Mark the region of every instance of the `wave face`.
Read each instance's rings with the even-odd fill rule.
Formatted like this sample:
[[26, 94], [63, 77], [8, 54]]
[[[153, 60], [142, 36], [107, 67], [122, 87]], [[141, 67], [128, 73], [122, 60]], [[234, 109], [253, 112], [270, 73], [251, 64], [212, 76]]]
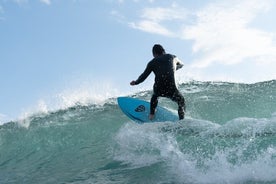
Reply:
[[[116, 97], [107, 99], [103, 104], [78, 105], [54, 112], [35, 114], [23, 120], [10, 122], [0, 126], [0, 183], [131, 183], [250, 183], [276, 183], [276, 80], [252, 84], [246, 84], [218, 82], [191, 82], [182, 84], [178, 87], [185, 97], [187, 106], [186, 119], [176, 123], [164, 122], [140, 125], [132, 122], [121, 112], [117, 105]], [[176, 110], [176, 105], [168, 99], [160, 98], [159, 104], [172, 110]], [[131, 95], [134, 97], [149, 100], [151, 96], [151, 91], [144, 91]]]

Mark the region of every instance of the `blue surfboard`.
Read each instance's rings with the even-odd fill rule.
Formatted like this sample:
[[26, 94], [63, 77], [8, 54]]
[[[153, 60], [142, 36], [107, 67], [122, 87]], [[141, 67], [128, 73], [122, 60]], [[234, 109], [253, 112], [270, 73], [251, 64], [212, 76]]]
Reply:
[[159, 122], [163, 122], [167, 121], [174, 122], [179, 120], [178, 115], [172, 112], [165, 108], [158, 106], [157, 105], [155, 116], [153, 120], [150, 120], [148, 117], [150, 113], [150, 103], [146, 101], [134, 98], [128, 97], [119, 97], [117, 98], [118, 104], [124, 114], [134, 121], [138, 123], [144, 123]]

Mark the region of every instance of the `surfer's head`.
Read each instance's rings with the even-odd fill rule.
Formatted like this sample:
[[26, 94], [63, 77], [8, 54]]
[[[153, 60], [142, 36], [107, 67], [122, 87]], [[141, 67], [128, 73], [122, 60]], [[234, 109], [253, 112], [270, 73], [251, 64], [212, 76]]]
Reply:
[[159, 44], [155, 44], [152, 49], [152, 52], [154, 57], [159, 56], [165, 54], [165, 51], [163, 47]]

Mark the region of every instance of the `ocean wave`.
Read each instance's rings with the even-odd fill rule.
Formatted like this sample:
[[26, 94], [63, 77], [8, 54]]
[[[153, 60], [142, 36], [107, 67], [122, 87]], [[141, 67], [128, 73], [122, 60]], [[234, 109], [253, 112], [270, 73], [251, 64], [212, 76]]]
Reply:
[[[77, 102], [63, 108], [52, 109], [47, 106], [40, 111], [29, 114], [19, 120], [11, 121], [0, 126], [0, 183], [99, 183], [103, 181], [107, 183], [242, 183], [271, 183], [276, 182], [275, 174], [276, 158], [276, 106], [275, 102], [276, 86], [276, 81], [269, 81], [261, 83], [249, 84], [226, 83], [220, 82], [193, 82], [181, 84], [180, 91], [184, 94], [187, 105], [186, 119], [178, 122], [162, 122], [139, 125], [131, 121], [122, 113], [117, 104], [116, 96], [107, 96], [99, 101], [92, 100]], [[151, 90], [130, 94], [130, 96], [146, 100], [151, 98]], [[160, 105], [176, 111], [176, 104], [165, 98], [160, 98]]]

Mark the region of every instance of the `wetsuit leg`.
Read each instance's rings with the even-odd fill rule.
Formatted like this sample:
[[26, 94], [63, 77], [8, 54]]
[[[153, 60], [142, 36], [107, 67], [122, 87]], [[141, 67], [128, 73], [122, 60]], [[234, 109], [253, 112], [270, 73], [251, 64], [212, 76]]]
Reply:
[[153, 94], [150, 102], [150, 114], [155, 114], [155, 110], [157, 106], [158, 102], [158, 96], [155, 94]]
[[186, 107], [185, 102], [185, 100], [181, 93], [177, 90], [176, 90], [172, 97], [170, 98], [178, 104], [178, 113], [180, 121], [182, 119], [184, 119]]

